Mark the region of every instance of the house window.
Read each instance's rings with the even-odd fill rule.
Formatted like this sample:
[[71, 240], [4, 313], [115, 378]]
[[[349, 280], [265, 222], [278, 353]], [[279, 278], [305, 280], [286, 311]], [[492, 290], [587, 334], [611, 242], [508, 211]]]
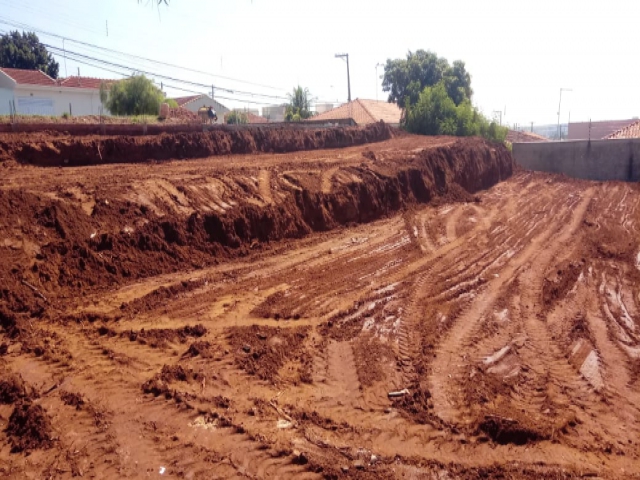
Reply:
[[19, 114], [34, 115], [54, 115], [54, 106], [53, 99], [44, 97], [36, 97], [30, 96], [28, 97], [17, 97], [17, 102], [16, 109]]

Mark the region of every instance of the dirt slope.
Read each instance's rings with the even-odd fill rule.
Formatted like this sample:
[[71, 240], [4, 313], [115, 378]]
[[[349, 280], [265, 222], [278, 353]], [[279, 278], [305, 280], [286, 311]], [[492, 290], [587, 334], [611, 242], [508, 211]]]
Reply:
[[9, 478], [93, 476], [97, 478], [638, 478], [638, 356], [640, 191], [635, 184], [598, 184], [521, 171], [514, 176], [507, 151], [479, 141], [407, 136], [364, 146], [286, 154], [242, 155], [163, 163], [56, 169], [17, 166], [5, 168], [1, 181], [0, 412], [0, 473]]
[[215, 155], [242, 154], [265, 152], [278, 153], [329, 148], [339, 148], [390, 139], [393, 135], [392, 128], [382, 122], [364, 127], [311, 129], [297, 127], [241, 127], [217, 126], [205, 132], [135, 136], [73, 136], [61, 134], [53, 135], [46, 132], [38, 134], [0, 134], [0, 160], [11, 160], [43, 166], [72, 166], [111, 163], [133, 163], [172, 159], [203, 158]]

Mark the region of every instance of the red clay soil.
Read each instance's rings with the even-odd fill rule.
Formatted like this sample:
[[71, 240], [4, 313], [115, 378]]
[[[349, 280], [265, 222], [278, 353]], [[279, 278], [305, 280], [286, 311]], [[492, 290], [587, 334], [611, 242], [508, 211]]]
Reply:
[[72, 136], [51, 136], [46, 133], [20, 134], [0, 134], [0, 161], [12, 159], [19, 162], [43, 166], [67, 166], [94, 165], [106, 163], [133, 163], [172, 159], [201, 158], [217, 155], [242, 154], [265, 152], [278, 153], [329, 148], [340, 148], [388, 139], [392, 137], [391, 127], [382, 123], [362, 127], [314, 129], [275, 127], [263, 128], [257, 127], [235, 128], [224, 126], [216, 126], [206, 132], [194, 133], [152, 135], [136, 137]]
[[[566, 478], [639, 478], [639, 443], [640, 189], [635, 184], [586, 182], [515, 169], [507, 149], [481, 140], [399, 135], [387, 140], [333, 149], [268, 154], [259, 129], [247, 136], [256, 147], [236, 146], [242, 154], [147, 162], [162, 142], [200, 142], [207, 153], [212, 136], [104, 139], [133, 149], [129, 163], [46, 169], [23, 162], [21, 146], [46, 151], [44, 165], [58, 165], [60, 157], [46, 143], [62, 142], [86, 157], [100, 139], [39, 135], [35, 141], [4, 138], [14, 155], [0, 167], [0, 429], [0, 475], [4, 478], [309, 478], [463, 478], [555, 479]], [[273, 148], [313, 147], [317, 137], [297, 130]], [[337, 135], [352, 142], [369, 135], [365, 129], [348, 129]], [[318, 132], [318, 144], [330, 145], [334, 134]]]

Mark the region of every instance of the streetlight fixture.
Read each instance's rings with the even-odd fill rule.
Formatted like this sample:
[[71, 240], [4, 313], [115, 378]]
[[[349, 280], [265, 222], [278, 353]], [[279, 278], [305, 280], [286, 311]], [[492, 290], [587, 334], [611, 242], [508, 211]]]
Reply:
[[559, 108], [558, 109], [558, 132], [560, 142], [562, 139], [562, 132], [560, 122], [561, 106], [562, 96], [562, 92], [564, 91], [568, 92], [572, 92], [573, 90], [569, 88], [560, 88]]
[[378, 67], [380, 66], [384, 67], [384, 64], [380, 63], [377, 63], [375, 67], [376, 71], [376, 101], [378, 101], [378, 90], [379, 92], [378, 83], [379, 78], [378, 73]]
[[348, 85], [348, 100], [349, 104], [351, 101], [350, 82], [349, 61], [349, 56], [348, 52], [343, 54], [335, 54], [335, 58], [341, 58], [345, 59], [346, 58], [347, 69]]

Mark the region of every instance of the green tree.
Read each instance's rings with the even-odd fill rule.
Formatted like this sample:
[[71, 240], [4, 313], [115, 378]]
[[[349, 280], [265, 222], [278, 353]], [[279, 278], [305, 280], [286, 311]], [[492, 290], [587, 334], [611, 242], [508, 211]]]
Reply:
[[290, 122], [300, 121], [309, 118], [314, 114], [311, 110], [311, 104], [313, 100], [308, 88], [304, 88], [298, 86], [293, 89], [292, 94], [288, 94], [289, 102], [286, 106], [285, 113], [285, 121]]
[[457, 105], [448, 92], [447, 87], [447, 81], [444, 79], [432, 87], [425, 87], [414, 104], [411, 104], [407, 96], [405, 103], [405, 113], [403, 121], [405, 129], [412, 133], [427, 135], [446, 135], [469, 136], [479, 135], [492, 141], [503, 142], [506, 138], [507, 128], [498, 126], [495, 122], [491, 122], [473, 107], [469, 99], [465, 98]]
[[25, 33], [21, 33], [16, 30], [7, 34], [0, 36], [0, 67], [15, 68], [31, 70], [40, 70], [53, 78], [58, 78], [59, 66], [52, 55], [40, 41], [36, 34], [31, 32]]
[[246, 114], [240, 111], [232, 110], [226, 114], [225, 119], [226, 124], [248, 124], [248, 119]]
[[403, 107], [408, 99], [410, 104], [415, 104], [425, 87], [432, 87], [444, 80], [448, 96], [458, 105], [466, 99], [471, 99], [472, 94], [471, 83], [471, 77], [462, 61], [455, 61], [452, 66], [445, 58], [437, 56], [433, 51], [418, 50], [414, 52], [408, 51], [406, 59], [387, 60], [382, 84], [383, 91], [389, 92], [388, 100]]
[[104, 82], [100, 83], [99, 95], [100, 101], [103, 107], [106, 107], [107, 101], [108, 101], [109, 89], [108, 85]]
[[152, 81], [148, 79], [143, 75], [138, 75], [113, 83], [110, 88], [108, 98], [106, 105], [110, 112], [115, 115], [157, 115], [159, 112], [159, 106], [165, 99], [164, 95], [161, 90], [154, 85]]

